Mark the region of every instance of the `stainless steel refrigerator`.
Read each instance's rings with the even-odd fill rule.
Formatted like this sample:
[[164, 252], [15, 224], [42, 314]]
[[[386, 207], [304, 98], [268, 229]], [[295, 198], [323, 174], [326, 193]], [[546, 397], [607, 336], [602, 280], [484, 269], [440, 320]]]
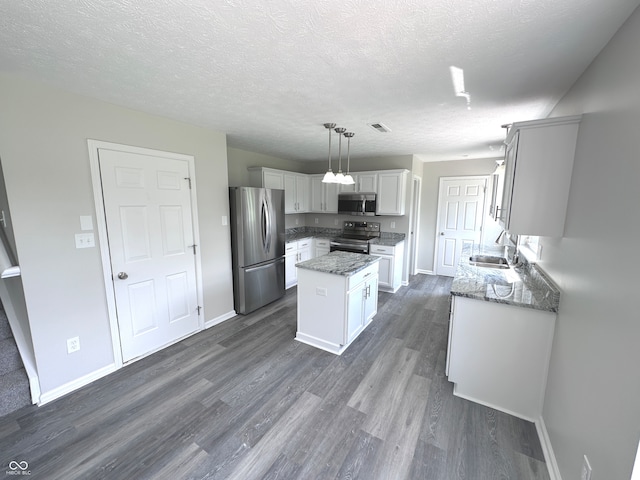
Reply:
[[284, 253], [285, 249], [284, 230], [284, 190], [279, 190], [248, 187], [230, 187], [230, 206], [234, 299], [234, 307], [237, 313], [246, 314], [283, 296], [285, 292], [285, 264]]

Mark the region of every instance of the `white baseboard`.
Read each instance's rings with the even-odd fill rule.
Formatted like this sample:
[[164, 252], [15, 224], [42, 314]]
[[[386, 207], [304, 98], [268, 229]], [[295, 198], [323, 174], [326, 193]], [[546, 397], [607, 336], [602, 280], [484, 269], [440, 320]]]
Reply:
[[562, 480], [555, 455], [551, 443], [546, 426], [542, 417], [540, 417], [535, 423], [536, 428], [543, 452], [549, 474], [550, 480]]
[[436, 274], [431, 270], [418, 269], [415, 271], [419, 274], [434, 275]]
[[38, 405], [41, 406], [74, 391], [95, 381], [117, 370], [115, 363], [113, 363], [102, 368], [81, 377], [58, 387], [52, 390], [42, 393]]
[[205, 330], [216, 325], [236, 316], [238, 314], [234, 311], [236, 310], [231, 310], [231, 311], [207, 321], [205, 321], [204, 328]]

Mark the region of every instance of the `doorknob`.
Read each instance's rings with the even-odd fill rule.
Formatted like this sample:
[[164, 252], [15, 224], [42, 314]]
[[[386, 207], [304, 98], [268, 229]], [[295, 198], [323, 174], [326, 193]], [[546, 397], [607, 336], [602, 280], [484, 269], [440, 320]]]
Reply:
[[125, 272], [119, 272], [117, 276], [119, 279], [124, 280], [128, 278], [128, 274]]
[[446, 234], [444, 232], [440, 232], [440, 235], [443, 236]]

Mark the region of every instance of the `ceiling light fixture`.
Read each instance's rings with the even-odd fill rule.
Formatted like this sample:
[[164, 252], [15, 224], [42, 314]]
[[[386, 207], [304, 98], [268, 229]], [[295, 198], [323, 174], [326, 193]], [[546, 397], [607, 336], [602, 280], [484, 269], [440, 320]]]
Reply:
[[338, 172], [335, 176], [335, 183], [343, 184], [344, 182], [344, 174], [342, 173], [341, 166], [341, 144], [342, 134], [346, 132], [346, 128], [340, 127], [339, 128], [335, 128], [335, 132], [338, 133], [339, 137], [339, 165]]
[[461, 68], [453, 66], [450, 66], [450, 70], [454, 89], [454, 92], [457, 97], [461, 97], [466, 99], [467, 105], [467, 109], [471, 111], [471, 105], [470, 94], [465, 90], [464, 81], [464, 70]]
[[350, 174], [350, 142], [351, 138], [356, 134], [352, 132], [345, 132], [344, 135], [348, 139], [347, 150], [347, 173], [344, 177], [342, 184], [347, 185], [352, 185], [356, 183], [353, 178]]
[[331, 138], [332, 130], [337, 125], [334, 123], [325, 123], [324, 126], [329, 132], [329, 142], [328, 165], [328, 169], [323, 178], [322, 183], [336, 183], [336, 179], [335, 175], [332, 171], [331, 164]]

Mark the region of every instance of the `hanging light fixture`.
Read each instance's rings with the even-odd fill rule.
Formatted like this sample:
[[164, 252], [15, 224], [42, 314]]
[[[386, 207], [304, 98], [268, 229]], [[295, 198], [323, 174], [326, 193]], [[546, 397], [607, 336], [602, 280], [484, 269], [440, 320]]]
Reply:
[[338, 172], [335, 176], [335, 183], [342, 184], [344, 183], [344, 174], [342, 173], [341, 164], [341, 144], [342, 134], [346, 132], [346, 128], [340, 127], [339, 128], [335, 128], [335, 132], [338, 133], [339, 137], [339, 165]]
[[352, 132], [345, 132], [344, 135], [348, 139], [347, 150], [347, 173], [344, 177], [342, 184], [347, 185], [352, 185], [356, 183], [353, 178], [350, 174], [350, 142], [351, 138], [356, 134]]
[[329, 142], [328, 165], [328, 169], [323, 178], [322, 183], [336, 183], [336, 179], [335, 175], [332, 171], [331, 164], [331, 138], [332, 130], [337, 125], [334, 123], [325, 123], [324, 126], [329, 132]]

